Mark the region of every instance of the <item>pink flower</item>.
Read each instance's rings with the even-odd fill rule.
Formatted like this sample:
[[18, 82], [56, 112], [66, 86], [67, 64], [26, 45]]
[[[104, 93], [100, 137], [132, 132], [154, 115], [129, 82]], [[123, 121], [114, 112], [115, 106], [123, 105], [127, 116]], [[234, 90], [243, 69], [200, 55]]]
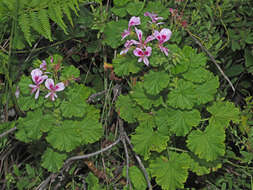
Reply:
[[125, 49], [120, 52], [120, 55], [125, 54], [127, 53], [130, 48], [134, 43], [133, 40], [127, 40], [124, 45]]
[[54, 101], [55, 99], [56, 98], [57, 98], [56, 92], [64, 90], [65, 87], [63, 82], [57, 83], [59, 84], [54, 85], [54, 81], [51, 79], [47, 79], [45, 83], [46, 88], [50, 90], [50, 92], [44, 97], [47, 98], [50, 96], [51, 100]]
[[165, 28], [163, 29], [159, 32], [155, 30], [154, 33], [155, 38], [159, 41], [159, 48], [160, 48], [162, 52], [164, 52], [167, 57], [168, 55], [168, 49], [164, 47], [163, 46], [162, 44], [169, 40], [171, 36], [172, 33], [171, 30]]
[[28, 86], [32, 88], [31, 94], [32, 93], [36, 92], [35, 95], [35, 99], [37, 99], [39, 95], [40, 88], [40, 84], [44, 82], [44, 80], [48, 78], [48, 76], [46, 75], [41, 75], [43, 74], [41, 70], [39, 69], [36, 69], [32, 70], [31, 74], [33, 82], [36, 84], [34, 85], [35, 84], [31, 84]]
[[139, 45], [141, 47], [146, 47], [146, 44], [151, 41], [155, 39], [156, 38], [152, 35], [148, 36], [147, 38], [143, 43], [142, 39], [142, 35], [143, 35], [142, 31], [138, 29], [135, 27], [135, 29], [139, 42], [135, 40], [132, 40], [135, 45]]
[[129, 21], [128, 25], [128, 29], [127, 30], [123, 30], [125, 31], [122, 33], [122, 40], [128, 36], [129, 34], [130, 36], [131, 30], [131, 26], [140, 25], [141, 21], [140, 23], [140, 17], [136, 17], [134, 15]]
[[47, 69], [46, 65], [47, 66], [45, 59], [44, 61], [43, 59], [42, 64], [40, 64], [40, 69], [44, 70], [45, 71]]
[[135, 56], [140, 57], [138, 60], [138, 62], [139, 62], [143, 61], [145, 64], [145, 65], [149, 66], [149, 61], [147, 57], [149, 57], [151, 55], [152, 49], [151, 47], [146, 47], [144, 52], [142, 49], [138, 48], [136, 48], [133, 52]]
[[156, 23], [157, 25], [162, 24], [163, 24], [163, 22], [157, 23], [158, 20], [162, 20], [164, 18], [162, 17], [158, 17], [157, 14], [152, 13], [148, 12], [147, 12], [143, 14], [145, 15], [143, 16], [147, 16], [151, 18], [152, 22], [152, 23]]

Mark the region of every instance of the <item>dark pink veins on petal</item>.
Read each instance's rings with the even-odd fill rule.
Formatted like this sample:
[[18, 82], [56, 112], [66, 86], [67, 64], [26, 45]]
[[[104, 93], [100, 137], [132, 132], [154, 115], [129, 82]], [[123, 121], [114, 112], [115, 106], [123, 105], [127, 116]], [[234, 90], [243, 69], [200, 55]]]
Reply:
[[144, 55], [142, 51], [138, 51], [138, 54], [139, 56], [143, 56]]

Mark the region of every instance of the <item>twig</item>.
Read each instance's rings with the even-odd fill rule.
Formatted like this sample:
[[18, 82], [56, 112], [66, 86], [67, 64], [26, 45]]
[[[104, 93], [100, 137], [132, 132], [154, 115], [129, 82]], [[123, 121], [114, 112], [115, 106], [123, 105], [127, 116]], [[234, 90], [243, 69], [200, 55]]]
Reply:
[[114, 146], [118, 144], [120, 142], [121, 138], [122, 137], [118, 138], [115, 142], [104, 148], [100, 150], [89, 154], [77, 156], [74, 156], [70, 158], [67, 160], [66, 161], [64, 165], [65, 165], [70, 162], [73, 161], [77, 160], [84, 159], [95, 156], [96, 155], [100, 154], [110, 149]]
[[8, 130], [1, 134], [0, 135], [0, 139], [5, 136], [14, 131], [18, 129], [17, 128], [16, 126]]
[[127, 186], [126, 186], [127, 188], [129, 184], [129, 189], [131, 190], [132, 188], [131, 182], [129, 174], [129, 158], [128, 149], [127, 147], [125, 138], [126, 138], [124, 134], [123, 122], [121, 118], [120, 120], [120, 118], [118, 115], [119, 128], [120, 134], [123, 138], [121, 140], [123, 144], [125, 152], [126, 158], [126, 177], [127, 181], [126, 182]]
[[[104, 94], [110, 90], [107, 89], [100, 92], [96, 93], [95, 93], [89, 96], [89, 98], [87, 100], [88, 103], [95, 102], [96, 97], [100, 96]], [[113, 90], [118, 90], [120, 86], [121, 85], [116, 84], [112, 89]]]
[[140, 168], [142, 171], [146, 180], [149, 190], [152, 190], [152, 186], [150, 182], [148, 174], [140, 158], [133, 150], [133, 145], [132, 145], [130, 140], [125, 131], [124, 133], [125, 134], [124, 136], [127, 142], [132, 150], [137, 161], [140, 167]]
[[119, 137], [115, 142], [104, 148], [98, 151], [88, 154], [79, 156], [75, 156], [71, 157], [67, 160], [65, 162], [60, 172], [57, 173], [53, 173], [37, 187], [36, 190], [44, 190], [48, 183], [53, 180], [69, 166], [70, 166], [72, 161], [73, 161], [81, 159], [85, 159], [102, 153], [103, 152], [104, 152], [110, 149], [114, 146], [118, 144], [121, 140], [122, 137]]
[[202, 44], [196, 37], [194, 37], [192, 33], [188, 30], [186, 30], [190, 36], [201, 48], [209, 57], [211, 60], [215, 65], [218, 69], [222, 75], [229, 84], [234, 92], [235, 92], [235, 89], [231, 81], [230, 80], [223, 71], [218, 64], [213, 56]]
[[44, 190], [47, 185], [51, 180], [51, 179], [53, 176], [53, 174], [51, 174], [48, 178], [41, 183], [36, 189], [37, 190]]

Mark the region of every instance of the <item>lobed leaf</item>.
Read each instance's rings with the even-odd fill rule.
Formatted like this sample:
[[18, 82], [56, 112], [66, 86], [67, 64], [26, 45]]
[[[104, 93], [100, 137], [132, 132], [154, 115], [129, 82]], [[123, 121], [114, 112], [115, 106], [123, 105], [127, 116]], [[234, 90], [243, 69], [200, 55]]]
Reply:
[[189, 109], [193, 108], [194, 104], [194, 103], [196, 100], [196, 95], [194, 92], [195, 87], [193, 84], [193, 83], [186, 81], [182, 79], [179, 79], [176, 84], [176, 85], [175, 89], [171, 90], [168, 95], [167, 102], [168, 105], [176, 108], [185, 109]]
[[43, 132], [47, 132], [48, 131], [52, 128], [54, 127], [55, 118], [50, 114], [43, 114], [41, 110], [35, 110], [37, 111], [29, 112], [28, 112], [26, 117], [24, 118], [20, 118], [18, 124], [18, 132], [16, 132], [16, 138], [20, 140], [20, 141], [29, 142], [34, 141], [32, 140], [37, 140], [41, 138]]
[[226, 127], [228, 126], [230, 121], [237, 123], [240, 121], [239, 114], [239, 109], [235, 107], [235, 105], [231, 102], [227, 102], [229, 101], [224, 102], [218, 101], [219, 102], [214, 102], [214, 104], [210, 107], [207, 108], [208, 112], [210, 112], [212, 115], [209, 121], [209, 124], [213, 126], [218, 126], [222, 128]]
[[130, 96], [141, 106], [145, 109], [147, 110], [151, 108], [154, 104], [154, 106], [158, 106], [162, 104], [163, 103], [162, 96], [158, 96], [152, 95], [147, 94], [145, 89], [143, 88], [143, 84], [139, 82], [134, 86], [133, 92], [130, 92]]
[[185, 183], [188, 176], [188, 170], [190, 166], [190, 161], [191, 163], [190, 157], [186, 154], [184, 153], [180, 154], [173, 152], [169, 152], [169, 159], [168, 159], [164, 157], [160, 157], [155, 160], [152, 161], [150, 165], [151, 173], [152, 176], [157, 178], [156, 179], [157, 184], [161, 186], [163, 190], [175, 190], [179, 188], [184, 188], [184, 181]]
[[117, 58], [113, 59], [113, 63], [114, 71], [118, 76], [127, 76], [131, 74], [135, 74], [142, 70], [142, 65], [135, 60], [127, 56], [123, 56], [119, 55]]
[[168, 73], [162, 71], [158, 72], [155, 72], [151, 70], [149, 73], [144, 76], [144, 88], [146, 91], [148, 93], [152, 95], [156, 95], [160, 93], [163, 89], [167, 87], [170, 81], [170, 77]]
[[64, 161], [67, 157], [67, 155], [56, 152], [50, 148], [46, 148], [48, 149], [43, 153], [42, 158], [42, 166], [48, 170], [48, 171], [53, 172], [58, 172], [60, 170], [63, 165]]
[[129, 95], [123, 96], [125, 95], [120, 95], [117, 100], [116, 102], [116, 106], [117, 110], [118, 111], [121, 118], [130, 123], [133, 123], [137, 121], [136, 119], [138, 115], [140, 112], [140, 108], [136, 106], [134, 102], [131, 99]]
[[157, 113], [155, 117], [156, 118], [156, 122], [158, 126], [163, 128], [165, 127], [167, 128], [178, 136], [184, 136], [189, 133], [193, 126], [198, 126], [199, 122], [200, 122], [201, 118], [200, 114], [198, 110], [185, 111], [169, 109], [160, 109]]
[[69, 120], [65, 120], [62, 124], [61, 126], [57, 126], [50, 130], [47, 137], [46, 138], [47, 142], [51, 144], [54, 148], [59, 150], [62, 151], [70, 152], [71, 151], [80, 145], [82, 140], [81, 135], [79, 132], [80, 128], [76, 127], [74, 122]]
[[187, 147], [196, 154], [199, 158], [204, 159], [208, 161], [212, 161], [218, 158], [218, 156], [223, 156], [225, 152], [225, 142], [224, 144], [225, 136], [225, 130], [222, 128], [210, 125], [204, 130], [206, 131], [203, 132], [199, 130], [192, 131], [188, 137], [187, 142]]
[[144, 156], [144, 160], [145, 160], [149, 159], [150, 153], [150, 151], [155, 151], [160, 152], [166, 149], [168, 140], [169, 140], [169, 136], [164, 135], [158, 131], [154, 131], [152, 127], [150, 126], [141, 125], [137, 127], [135, 131], [135, 134], [131, 136], [131, 140], [132, 142], [134, 147], [134, 151], [143, 156]]

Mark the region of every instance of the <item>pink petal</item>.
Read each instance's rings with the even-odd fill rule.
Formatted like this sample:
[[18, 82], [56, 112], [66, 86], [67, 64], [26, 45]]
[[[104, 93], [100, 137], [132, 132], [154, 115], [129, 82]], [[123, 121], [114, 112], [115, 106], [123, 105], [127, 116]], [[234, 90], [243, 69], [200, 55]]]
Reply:
[[42, 64], [40, 64], [40, 69], [45, 70], [46, 70], [46, 64], [47, 66], [45, 59], [44, 61], [43, 59]]
[[130, 40], [132, 41], [134, 45], [140, 45], [141, 43], [135, 40]]
[[31, 71], [31, 74], [33, 82], [35, 83], [38, 81], [36, 79], [42, 75], [42, 71], [39, 69], [35, 69]]
[[35, 95], [35, 99], [38, 99], [40, 90], [39, 89], [38, 87], [36, 94]]
[[120, 55], [125, 54], [128, 52], [129, 48], [126, 48], [120, 52]]
[[47, 98], [51, 95], [51, 92], [50, 92], [44, 97]]
[[148, 66], [149, 66], [149, 61], [146, 56], [145, 58], [144, 56], [143, 60], [144, 64]]
[[132, 45], [133, 45], [135, 40], [127, 40], [124, 45], [124, 47], [128, 48]]
[[168, 56], [168, 48], [161, 46], [159, 46], [162, 52], [164, 52], [165, 55]]
[[135, 27], [135, 29], [137, 36], [139, 40], [139, 42], [142, 42], [142, 31], [138, 29]]
[[32, 84], [29, 84], [29, 87], [34, 88], [38, 87], [37, 86]]
[[137, 25], [140, 25], [141, 24], [140, 19], [140, 17], [136, 17], [134, 16], [130, 18], [128, 26], [128, 30], [131, 26]]
[[130, 31], [128, 30], [124, 30], [124, 31], [121, 36], [122, 36], [122, 39], [120, 40], [122, 40], [128, 36], [129, 34], [130, 36]]
[[163, 42], [165, 42], [169, 40], [171, 36], [172, 33], [170, 29], [167, 29], [165, 28], [160, 31], [160, 35], [164, 36], [162, 35], [166, 36], [166, 37]]
[[45, 83], [46, 88], [50, 90], [54, 90], [53, 87], [54, 87], [54, 83], [53, 79], [47, 79]]
[[59, 82], [61, 83], [56, 84], [55, 89], [55, 91], [60, 91], [64, 90], [65, 87], [63, 82]]
[[145, 44], [146, 44], [151, 41], [155, 39], [154, 35], [151, 35], [147, 37], [144, 43]]
[[139, 57], [138, 62], [142, 62], [142, 60], [144, 59], [140, 58]]
[[152, 48], [151, 47], [147, 47], [145, 53], [147, 53], [147, 55], [145, 54], [148, 58], [151, 54], [152, 50]]
[[[133, 52], [135, 56], [140, 57], [144, 55], [144, 53], [142, 49], [138, 48], [136, 48]], [[142, 54], [142, 55], [141, 56], [141, 54]]]

